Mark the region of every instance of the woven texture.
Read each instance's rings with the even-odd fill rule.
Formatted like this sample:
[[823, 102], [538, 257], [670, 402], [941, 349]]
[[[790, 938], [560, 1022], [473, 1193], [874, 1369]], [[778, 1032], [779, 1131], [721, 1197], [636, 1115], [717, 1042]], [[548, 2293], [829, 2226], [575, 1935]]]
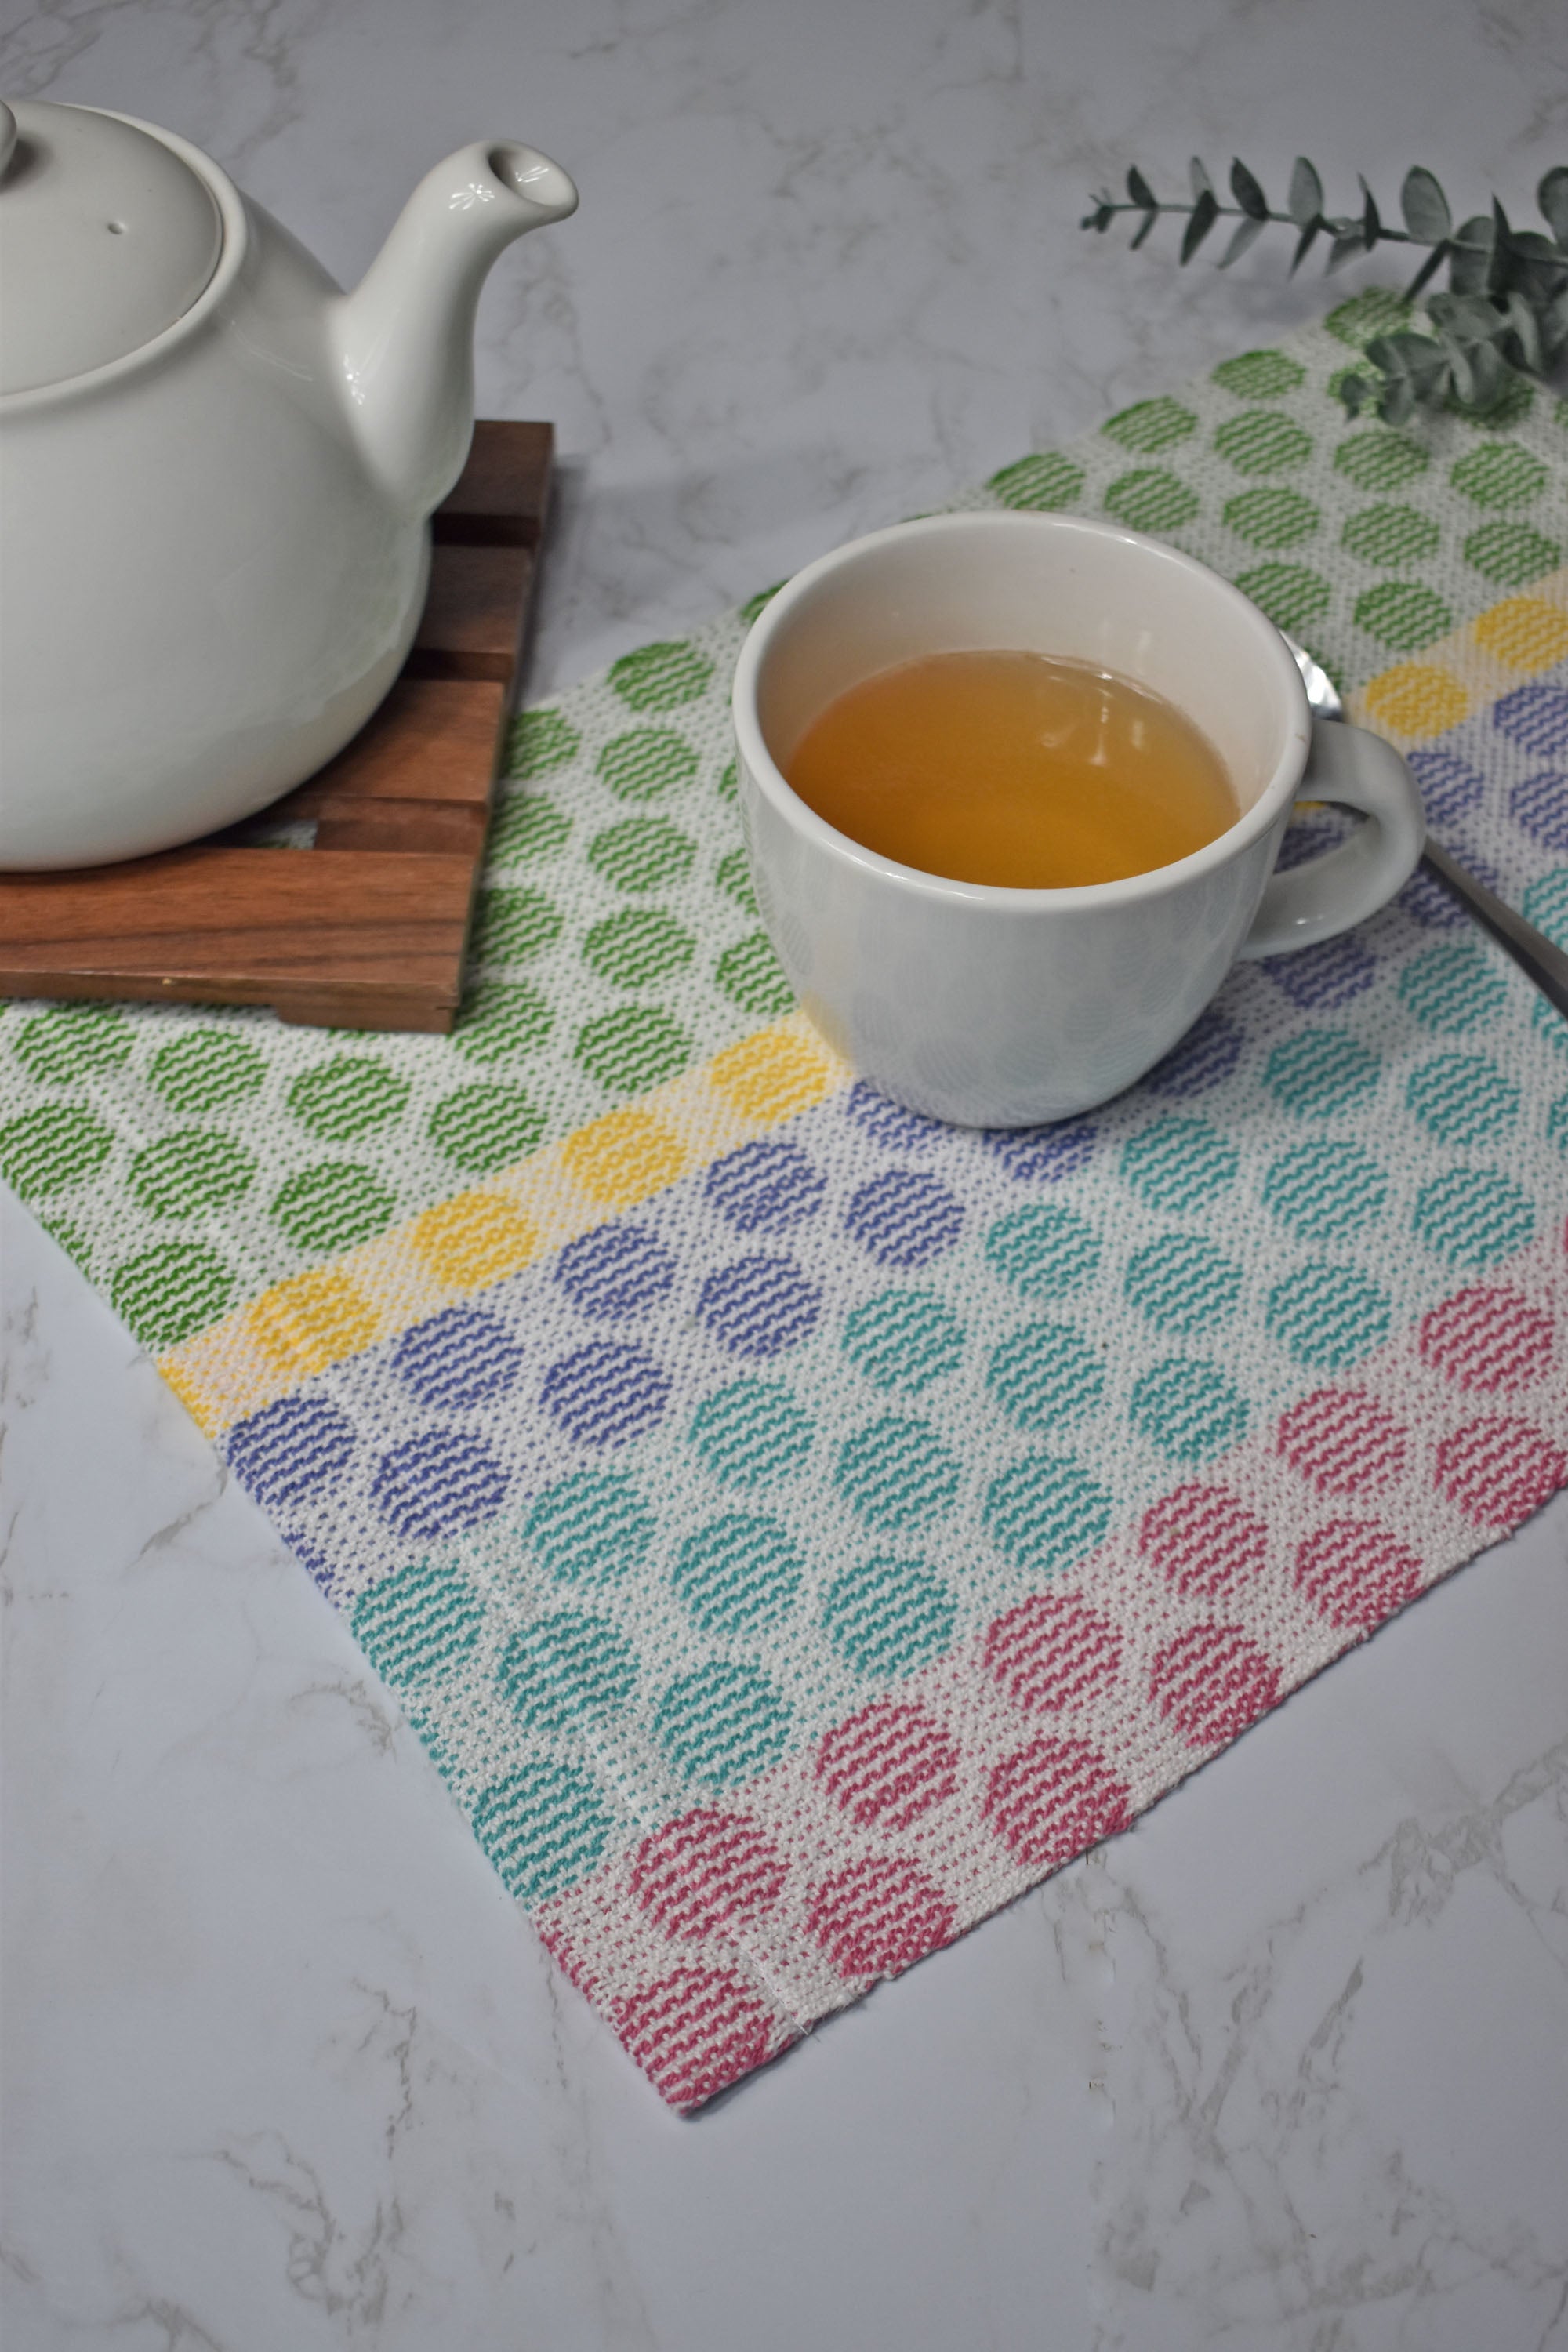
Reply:
[[[727, 695], [749, 610], [684, 641], [648, 646], [518, 725], [514, 782], [494, 826], [469, 1005], [450, 1041], [303, 1032], [247, 1012], [12, 1005], [0, 1019], [0, 1168], [146, 1345], [396, 1692], [503, 1880], [668, 2101], [690, 2107], [1117, 1828], [1424, 1587], [1530, 1515], [1568, 1475], [1568, 1387], [1562, 1376], [1568, 1029], [1426, 875], [1356, 933], [1300, 955], [1237, 968], [1196, 1028], [1142, 1085], [1091, 1116], [1020, 1135], [948, 1130], [897, 1108], [839, 1065], [797, 1011], [757, 918], [736, 818]], [[1180, 395], [1141, 403], [1068, 451], [1026, 457], [960, 503], [1110, 513], [1209, 561], [1314, 648], [1362, 718], [1411, 751], [1437, 837], [1568, 944], [1568, 428], [1542, 394], [1500, 422], [1348, 426], [1331, 385], [1387, 306], [1368, 295], [1281, 350], [1245, 354]], [[1321, 817], [1297, 824], [1287, 855], [1311, 855]]]

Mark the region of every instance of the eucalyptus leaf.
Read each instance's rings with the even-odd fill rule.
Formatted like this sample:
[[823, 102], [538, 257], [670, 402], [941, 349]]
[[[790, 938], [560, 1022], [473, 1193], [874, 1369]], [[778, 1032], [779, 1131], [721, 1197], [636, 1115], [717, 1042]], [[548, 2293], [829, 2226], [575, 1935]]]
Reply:
[[1243, 213], [1261, 224], [1267, 221], [1269, 210], [1268, 200], [1259, 183], [1240, 159], [1233, 159], [1230, 175], [1231, 191]]
[[1500, 352], [1491, 344], [1476, 346], [1468, 353], [1472, 384], [1470, 404], [1483, 414], [1494, 407], [1507, 389], [1511, 373]]
[[1363, 176], [1360, 181], [1363, 195], [1363, 229], [1366, 248], [1369, 252], [1375, 247], [1382, 231], [1381, 217], [1372, 191]]
[[1217, 265], [1222, 269], [1227, 268], [1243, 254], [1262, 232], [1267, 225], [1265, 221], [1252, 215], [1246, 215], [1238, 223]]
[[1406, 289], [1404, 298], [1408, 303], [1414, 301], [1451, 253], [1451, 247], [1444, 241], [1433, 247]]
[[1450, 211], [1443, 191], [1434, 173], [1418, 165], [1408, 172], [1401, 188], [1400, 199], [1402, 215], [1406, 231], [1414, 242], [1441, 246], [1450, 236], [1452, 226]]
[[1453, 389], [1458, 399], [1469, 405], [1475, 405], [1475, 379], [1468, 352], [1459, 341], [1446, 332], [1441, 340], [1453, 380]]
[[1548, 223], [1559, 246], [1568, 247], [1568, 165], [1559, 165], [1549, 170], [1540, 182], [1537, 192], [1538, 208]]
[[1323, 194], [1318, 173], [1308, 159], [1299, 156], [1293, 164], [1288, 200], [1288, 209], [1290, 219], [1303, 231], [1317, 223], [1322, 212]]
[[1379, 405], [1378, 413], [1384, 422], [1395, 427], [1407, 423], [1415, 413], [1415, 394], [1408, 378], [1401, 377], [1391, 381]]
[[1201, 158], [1194, 156], [1189, 162], [1189, 181], [1192, 195], [1195, 203], [1205, 193], [1214, 194], [1212, 180]]
[[1318, 236], [1322, 226], [1321, 219], [1314, 218], [1304, 227], [1297, 243], [1289, 267], [1289, 274], [1293, 276]]
[[1195, 200], [1183, 237], [1179, 258], [1183, 266], [1189, 261], [1212, 227], [1220, 212], [1218, 203], [1212, 191], [1205, 192]]
[[1542, 338], [1535, 311], [1518, 290], [1510, 293], [1507, 304], [1507, 319], [1519, 345], [1519, 356], [1525, 369], [1535, 373], [1542, 373], [1543, 357]]
[[1357, 224], [1336, 235], [1326, 268], [1327, 274], [1332, 274], [1346, 262], [1365, 250], [1363, 235], [1361, 225]]
[[1137, 167], [1129, 167], [1126, 176], [1126, 184], [1128, 194], [1132, 203], [1142, 208], [1155, 208], [1157, 200]]
[[1130, 242], [1130, 250], [1137, 250], [1149, 236], [1156, 224], [1158, 216], [1157, 210], [1152, 209], [1146, 212], [1139, 227]]

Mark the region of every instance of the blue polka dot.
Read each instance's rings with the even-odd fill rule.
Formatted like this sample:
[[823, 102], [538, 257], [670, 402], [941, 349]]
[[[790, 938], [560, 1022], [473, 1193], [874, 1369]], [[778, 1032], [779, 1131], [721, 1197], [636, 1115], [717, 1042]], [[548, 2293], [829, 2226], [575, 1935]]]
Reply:
[[1343, 1005], [1363, 992], [1375, 980], [1378, 959], [1363, 939], [1352, 932], [1285, 955], [1266, 959], [1263, 967], [1270, 980], [1295, 1003], [1306, 1009], [1331, 1009]]
[[1442, 930], [1453, 929], [1468, 923], [1469, 919], [1462, 906], [1425, 865], [1417, 867], [1397, 895], [1394, 903], [1425, 929]]
[[1339, 845], [1352, 830], [1352, 822], [1336, 811], [1325, 811], [1292, 822], [1286, 830], [1276, 862], [1276, 871], [1288, 871], [1316, 860]]
[[1516, 822], [1532, 838], [1550, 849], [1568, 850], [1568, 772], [1539, 772], [1516, 782], [1510, 796], [1510, 810]]
[[1407, 755], [1408, 762], [1418, 782], [1426, 814], [1439, 823], [1449, 823], [1478, 804], [1486, 790], [1483, 777], [1477, 769], [1445, 747], [1415, 747]]
[[567, 1435], [581, 1444], [603, 1447], [627, 1444], [656, 1425], [665, 1412], [673, 1384], [668, 1371], [642, 1348], [601, 1340], [556, 1361], [546, 1374], [542, 1390], [543, 1402]]
[[583, 1235], [562, 1250], [553, 1276], [579, 1312], [596, 1320], [622, 1320], [639, 1316], [668, 1293], [675, 1280], [676, 1265], [670, 1254], [654, 1234], [636, 1225], [610, 1224]]
[[449, 1308], [405, 1333], [393, 1356], [394, 1370], [420, 1403], [458, 1408], [474, 1405], [489, 1396], [506, 1393], [515, 1383], [522, 1363], [522, 1350], [499, 1319], [476, 1308]]
[[711, 1165], [705, 1184], [706, 1196], [736, 1231], [744, 1234], [782, 1232], [807, 1221], [820, 1209], [826, 1183], [804, 1150], [794, 1143], [757, 1141], [746, 1144]]
[[791, 1257], [761, 1255], [745, 1258], [710, 1274], [702, 1285], [697, 1312], [717, 1339], [733, 1354], [752, 1359], [768, 1359], [797, 1344], [815, 1328], [820, 1311], [820, 1292]]
[[491, 1517], [505, 1499], [509, 1478], [489, 1446], [478, 1438], [456, 1430], [424, 1431], [389, 1452], [377, 1465], [371, 1496], [385, 1519], [402, 1536], [427, 1539], [458, 1532]]
[[923, 1266], [950, 1249], [958, 1239], [964, 1213], [962, 1202], [933, 1175], [892, 1170], [859, 1188], [851, 1199], [844, 1222], [849, 1234], [878, 1263], [910, 1269]]
[[1532, 755], [1548, 757], [1568, 751], [1568, 691], [1542, 684], [1528, 684], [1500, 698], [1492, 709], [1492, 724]]
[[1097, 1132], [1091, 1124], [1070, 1125], [1055, 1125], [1027, 1129], [986, 1131], [983, 1139], [1013, 1181], [1022, 1182], [1056, 1182], [1084, 1169], [1093, 1156]]
[[889, 1150], [914, 1151], [928, 1148], [943, 1133], [941, 1124], [894, 1102], [864, 1079], [855, 1083], [844, 1104], [846, 1115], [873, 1141]]
[[1198, 1095], [1223, 1082], [1233, 1071], [1242, 1052], [1243, 1035], [1236, 1024], [1222, 1013], [1210, 1008], [1142, 1081], [1160, 1095], [1181, 1097]]
[[355, 1445], [354, 1431], [344, 1414], [326, 1398], [293, 1396], [272, 1404], [232, 1430], [226, 1448], [231, 1467], [247, 1491], [266, 1507], [289, 1503], [332, 1481], [348, 1462]]

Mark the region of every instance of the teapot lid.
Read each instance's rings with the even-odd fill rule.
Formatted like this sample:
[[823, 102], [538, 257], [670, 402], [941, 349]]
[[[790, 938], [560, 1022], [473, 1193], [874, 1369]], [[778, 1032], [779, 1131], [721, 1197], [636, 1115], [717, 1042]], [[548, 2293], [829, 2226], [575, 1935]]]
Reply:
[[153, 132], [117, 115], [76, 106], [37, 101], [0, 108], [0, 394], [37, 389], [95, 370], [141, 348], [185, 314], [210, 281], [223, 246], [223, 222], [215, 198], [197, 173]]

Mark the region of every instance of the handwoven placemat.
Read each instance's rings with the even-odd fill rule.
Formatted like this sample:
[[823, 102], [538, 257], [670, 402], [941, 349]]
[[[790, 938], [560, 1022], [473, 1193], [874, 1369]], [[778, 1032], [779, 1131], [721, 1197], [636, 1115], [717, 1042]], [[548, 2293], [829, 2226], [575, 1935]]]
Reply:
[[[668, 2100], [689, 2108], [1116, 1829], [1427, 1584], [1524, 1519], [1568, 1475], [1568, 1387], [1561, 1374], [1568, 1029], [1426, 876], [1355, 934], [1292, 958], [1237, 968], [1199, 1025], [1142, 1085], [1092, 1116], [1021, 1135], [947, 1130], [896, 1108], [834, 1059], [798, 1013], [758, 921], [737, 825], [726, 695], [747, 614], [645, 648], [519, 724], [513, 788], [495, 825], [470, 1007], [451, 1040], [300, 1034], [262, 1013], [16, 1005], [0, 1017], [0, 1166], [147, 1347], [396, 1692], [505, 1883]], [[1282, 349], [1237, 358], [1178, 396], [1142, 402], [1067, 452], [1028, 457], [962, 502], [1105, 512], [1169, 537], [1232, 576], [1335, 671], [1359, 716], [1410, 747], [1437, 836], [1545, 929], [1568, 942], [1568, 606], [1565, 410], [1540, 392], [1499, 424], [1347, 425], [1331, 383], [1388, 302], [1367, 295]]]

